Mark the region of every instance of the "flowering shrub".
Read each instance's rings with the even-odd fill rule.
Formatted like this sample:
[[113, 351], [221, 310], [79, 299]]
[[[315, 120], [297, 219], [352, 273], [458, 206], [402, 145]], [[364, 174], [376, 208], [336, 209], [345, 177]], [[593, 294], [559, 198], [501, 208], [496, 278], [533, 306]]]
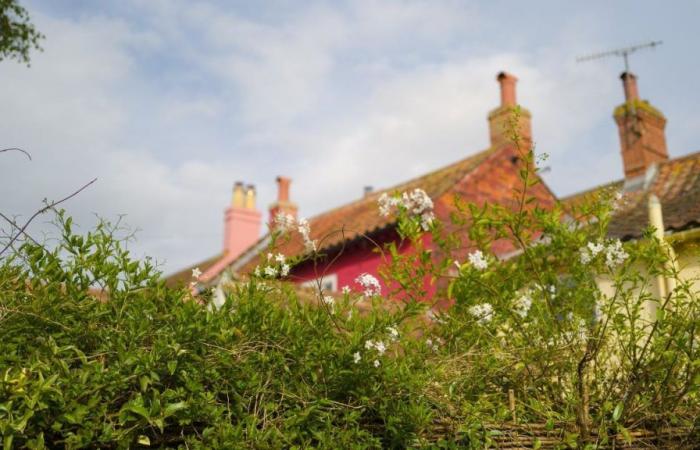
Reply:
[[[387, 244], [386, 293], [373, 275], [364, 273], [356, 279], [357, 292], [345, 285], [339, 294], [322, 291], [301, 294], [283, 280], [302, 259], [318, 257], [307, 220], [278, 215], [270, 246], [250, 280], [192, 298], [189, 289], [166, 289], [151, 261], [132, 261], [108, 223], [83, 236], [73, 233], [71, 221], [59, 213], [60, 239], [52, 250], [28, 239], [0, 262], [0, 426], [4, 448], [106, 447], [255, 448], [483, 448], [492, 446], [499, 427], [506, 422], [537, 423], [560, 432], [558, 446], [603, 449], [616, 435], [632, 441], [631, 428], [684, 427], [697, 443], [700, 412], [699, 304], [693, 280], [681, 278], [673, 254], [649, 232], [637, 243], [623, 243], [606, 235], [614, 200], [612, 195], [565, 210], [559, 205], [544, 210], [530, 194], [536, 169], [529, 150], [521, 152], [521, 184], [511, 205], [472, 205], [457, 200], [450, 223], [441, 223], [434, 217], [432, 200], [420, 189], [380, 197], [379, 213], [395, 217], [400, 238], [411, 243], [411, 252], [398, 251], [402, 242]], [[293, 232], [303, 239], [307, 255], [282, 255], [276, 247]], [[451, 307], [431, 310], [425, 280], [437, 285], [436, 299], [451, 299]], [[656, 296], [653, 286], [660, 282], [669, 288], [663, 297]], [[202, 273], [196, 268], [191, 274], [196, 282]], [[427, 232], [434, 247], [425, 246]], [[95, 289], [108, 295], [97, 299]]]

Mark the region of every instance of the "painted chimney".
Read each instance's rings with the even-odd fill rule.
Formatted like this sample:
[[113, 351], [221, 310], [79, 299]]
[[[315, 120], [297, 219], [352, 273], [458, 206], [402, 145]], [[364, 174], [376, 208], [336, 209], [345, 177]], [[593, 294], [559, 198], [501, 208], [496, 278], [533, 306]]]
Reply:
[[255, 200], [256, 194], [254, 185], [245, 186], [241, 181], [234, 184], [231, 206], [225, 210], [224, 239], [224, 252], [227, 256], [234, 257], [241, 254], [259, 239], [262, 223], [262, 215], [255, 207]]
[[640, 99], [637, 84], [637, 78], [633, 73], [623, 72], [620, 77], [623, 83], [625, 98], [625, 103], [615, 108], [613, 116], [618, 126], [625, 178], [632, 178], [643, 175], [652, 164], [669, 160], [665, 136], [666, 119], [661, 112], [652, 106], [648, 101]]
[[296, 220], [298, 208], [296, 204], [290, 201], [290, 190], [291, 178], [281, 176], [277, 176], [276, 180], [278, 187], [278, 192], [277, 199], [274, 203], [270, 205], [269, 211], [270, 217], [270, 222], [271, 226], [274, 225], [276, 216], [281, 213], [292, 215]]
[[518, 80], [515, 76], [501, 71], [496, 78], [500, 87], [500, 92], [501, 104], [488, 115], [491, 148], [499, 148], [508, 145], [514, 145], [510, 122], [514, 120], [515, 115], [515, 111], [519, 109], [519, 117], [518, 122], [515, 127], [521, 140], [520, 146], [525, 149], [532, 147], [531, 116], [529, 111], [523, 108], [519, 108], [516, 99], [516, 84]]

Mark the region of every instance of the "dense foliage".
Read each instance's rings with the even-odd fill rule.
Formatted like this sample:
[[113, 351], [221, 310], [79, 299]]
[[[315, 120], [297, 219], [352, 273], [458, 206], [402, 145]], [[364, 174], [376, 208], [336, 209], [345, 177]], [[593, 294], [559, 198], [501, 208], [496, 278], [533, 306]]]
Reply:
[[15, 59], [20, 62], [28, 64], [30, 60], [29, 53], [32, 48], [37, 49], [41, 49], [39, 42], [44, 36], [36, 30], [30, 20], [29, 15], [25, 8], [21, 6], [17, 0], [0, 0], [0, 61], [7, 59]]
[[[450, 224], [440, 224], [432, 214], [432, 201], [419, 190], [383, 197], [377, 213], [397, 215], [401, 237], [412, 244], [411, 252], [401, 252], [395, 242], [382, 250], [393, 257], [386, 270], [395, 301], [383, 301], [375, 278], [366, 274], [336, 297], [320, 290], [306, 295], [279, 281], [300, 258], [319, 258], [306, 221], [282, 217], [270, 248], [252, 279], [192, 297], [188, 288], [166, 289], [150, 261], [133, 261], [107, 222], [85, 235], [75, 234], [70, 219], [58, 212], [60, 240], [49, 249], [27, 238], [0, 263], [0, 430], [5, 448], [128, 448], [133, 447], [232, 448], [400, 448], [422, 446], [484, 448], [505, 422], [540, 423], [551, 429], [561, 428], [561, 447], [604, 447], [614, 434], [632, 440], [631, 429], [677, 427], [696, 433], [699, 427], [698, 302], [692, 279], [681, 278], [674, 253], [650, 233], [641, 241], [626, 245], [607, 238], [606, 229], [616, 199], [604, 198], [563, 211], [560, 206], [541, 208], [528, 193], [534, 182], [535, 165], [529, 152], [522, 152], [522, 183], [510, 206], [457, 204]], [[436, 282], [455, 303], [440, 313], [429, 313], [424, 290], [426, 281]], [[303, 238], [308, 256], [280, 255], [274, 249], [281, 239]], [[509, 259], [498, 260], [491, 251], [495, 244], [512, 250]], [[670, 288], [661, 298], [652, 288], [659, 281]], [[437, 248], [425, 248], [425, 233], [430, 233]]]

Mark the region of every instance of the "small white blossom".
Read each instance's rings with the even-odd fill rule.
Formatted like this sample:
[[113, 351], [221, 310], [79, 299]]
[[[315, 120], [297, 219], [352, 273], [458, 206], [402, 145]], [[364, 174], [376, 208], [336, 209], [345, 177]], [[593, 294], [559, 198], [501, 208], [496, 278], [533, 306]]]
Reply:
[[322, 299], [325, 305], [326, 304], [332, 310], [334, 309], [335, 303], [335, 299], [331, 296], [324, 296]]
[[380, 356], [384, 354], [387, 348], [386, 347], [385, 343], [381, 341], [377, 341], [374, 345], [374, 347]]
[[289, 273], [290, 271], [290, 267], [289, 265], [285, 263], [284, 265], [283, 263], [280, 269], [280, 274], [282, 277], [286, 277]]
[[373, 348], [374, 348], [374, 342], [371, 340], [367, 340], [364, 345], [365, 349], [369, 350]]
[[256, 277], [260, 277], [261, 275], [261, 271], [259, 266], [256, 266], [254, 270], [254, 274]]
[[200, 267], [194, 267], [196, 268], [192, 269], [192, 277], [197, 280], [199, 279], [202, 274], [202, 271], [198, 268]]
[[617, 266], [623, 263], [629, 256], [622, 246], [621, 240], [615, 240], [607, 246], [605, 250], [606, 260], [606, 264], [609, 269], [613, 269]]
[[280, 253], [278, 253], [275, 257], [275, 259], [277, 262], [282, 264], [285, 263], [286, 259], [284, 255]]
[[353, 361], [356, 365], [357, 364], [361, 361], [361, 356], [360, 352], [355, 352], [353, 355]]
[[277, 275], [277, 270], [275, 267], [269, 266], [267, 267], [265, 267], [264, 272], [265, 275], [271, 277], [276, 277]]
[[405, 192], [398, 196], [390, 196], [384, 192], [379, 198], [378, 201], [380, 216], [387, 217], [398, 207], [404, 209], [414, 216], [420, 218], [421, 224], [421, 228], [427, 232], [434, 219], [433, 209], [434, 205], [431, 199], [424, 190], [417, 188], [410, 192]]
[[469, 308], [469, 312], [475, 317], [480, 324], [484, 324], [489, 322], [493, 317], [493, 308], [491, 304], [487, 303], [482, 303], [484, 304], [475, 305]]
[[479, 270], [484, 270], [488, 267], [488, 263], [483, 254], [480, 250], [476, 250], [468, 255], [468, 258], [473, 267]]
[[426, 212], [422, 214], [421, 215], [421, 228], [425, 231], [429, 231], [430, 227], [430, 226], [435, 218], [434, 214], [431, 212]]
[[349, 286], [345, 285], [346, 286], [343, 286], [341, 290], [342, 294], [347, 295], [351, 293], [351, 288]]
[[516, 303], [515, 312], [519, 315], [524, 318], [526, 317], [531, 307], [532, 303], [532, 298], [529, 292], [525, 292], [518, 298]]
[[438, 351], [441, 344], [443, 343], [442, 339], [438, 338], [434, 341], [430, 338], [427, 338], [425, 342], [428, 347], [434, 352]]
[[622, 243], [617, 239], [606, 242], [608, 244], [601, 242], [590, 242], [584, 247], [580, 248], [580, 260], [582, 264], [588, 264], [594, 260], [599, 254], [604, 253], [606, 266], [611, 270], [623, 263], [629, 256], [622, 246]]
[[387, 330], [392, 340], [396, 341], [399, 337], [399, 333], [396, 327], [391, 326], [387, 328]]
[[374, 360], [373, 364], [375, 368], [381, 367], [380, 366], [381, 364], [379, 360]]
[[286, 214], [283, 212], [278, 212], [274, 219], [275, 224], [277, 229], [284, 232], [290, 230], [294, 226], [295, 220], [294, 216], [290, 214]]
[[353, 316], [353, 311], [351, 308], [349, 311], [348, 309], [347, 316], [347, 320], [351, 320]]
[[365, 297], [370, 297], [381, 294], [381, 286], [378, 280], [373, 276], [367, 273], [363, 273], [355, 279], [355, 282], [359, 284], [364, 290]]
[[378, 201], [380, 213], [381, 216], [386, 217], [390, 215], [394, 207], [398, 205], [399, 201], [396, 197], [390, 197], [387, 193], [383, 193], [379, 198]]

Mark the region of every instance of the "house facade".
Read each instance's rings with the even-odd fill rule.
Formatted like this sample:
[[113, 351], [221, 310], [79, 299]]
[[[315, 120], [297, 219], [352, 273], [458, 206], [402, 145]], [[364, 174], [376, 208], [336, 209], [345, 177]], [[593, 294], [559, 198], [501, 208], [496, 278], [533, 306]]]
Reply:
[[[511, 141], [509, 127], [516, 126], [524, 148], [530, 148], [532, 143], [531, 114], [518, 105], [516, 99], [516, 77], [503, 72], [497, 75], [501, 103], [487, 115], [490, 146], [450, 165], [393, 187], [365, 194], [362, 198], [308, 219], [309, 238], [317, 243], [317, 258], [299, 263], [290, 269], [287, 279], [301, 285], [320, 282], [324, 290], [332, 292], [351, 285], [360, 274], [368, 273], [377, 277], [387, 258], [379, 249], [389, 242], [400, 244], [394, 217], [380, 216], [377, 201], [384, 194], [423, 189], [433, 201], [435, 217], [446, 223], [458, 197], [468, 202], [507, 204], [521, 181], [519, 175], [523, 162], [519, 157], [522, 153]], [[659, 235], [674, 246], [687, 276], [698, 275], [700, 268], [695, 262], [695, 243], [700, 234], [700, 152], [671, 159], [666, 145], [665, 130], [666, 119], [658, 109], [640, 98], [636, 75], [624, 72], [621, 77], [625, 99], [612, 113], [618, 126], [624, 173], [623, 178], [559, 200], [543, 182], [536, 185], [532, 193], [542, 206], [575, 203], [602, 190], [615, 190], [624, 198], [610, 225], [610, 235], [624, 240], [639, 239], [650, 223], [661, 230]], [[265, 251], [271, 239], [269, 232], [260, 237], [263, 225], [262, 214], [255, 207], [255, 188], [238, 183], [234, 186], [232, 203], [225, 213], [223, 252], [196, 265], [203, 272], [195, 289], [200, 291], [218, 283], [251, 273], [258, 266], [261, 252]], [[298, 209], [291, 196], [291, 179], [284, 177], [277, 177], [278, 197], [269, 209], [269, 225], [279, 213], [296, 218]], [[307, 252], [301, 239], [294, 239], [281, 243], [276, 250], [287, 256], [303, 255]], [[515, 249], [497, 241], [490, 251], [498, 257], [505, 257]], [[191, 268], [168, 277], [171, 284], [191, 281]], [[425, 289], [433, 295], [440, 286], [427, 284]], [[399, 250], [411, 252], [410, 244], [402, 243]], [[660, 296], [667, 287], [658, 287]], [[424, 245], [432, 246], [427, 236]]]

